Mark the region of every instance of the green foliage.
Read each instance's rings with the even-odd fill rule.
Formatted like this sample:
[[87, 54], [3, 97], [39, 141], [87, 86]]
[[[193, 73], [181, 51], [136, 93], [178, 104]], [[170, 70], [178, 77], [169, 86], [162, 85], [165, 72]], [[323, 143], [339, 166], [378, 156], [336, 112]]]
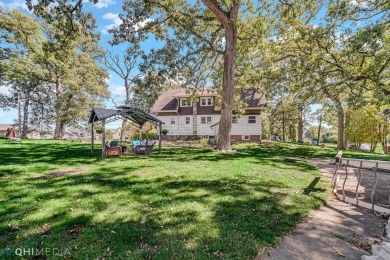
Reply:
[[96, 132], [104, 132], [105, 131], [105, 127], [100, 125], [96, 126], [94, 128]]
[[197, 135], [192, 135], [191, 139], [194, 140], [199, 140], [202, 138]]
[[371, 152], [375, 151], [377, 144], [381, 143], [384, 151], [386, 150], [387, 144], [386, 146], [390, 133], [390, 127], [385, 116], [378, 114], [382, 110], [372, 106], [366, 106], [361, 108], [350, 111], [349, 116], [349, 123], [347, 127], [346, 133], [349, 140], [355, 144], [355, 147], [359, 148], [362, 143], [371, 143]]
[[208, 139], [203, 138], [199, 140], [199, 143], [202, 148], [208, 148], [210, 147]]
[[[7, 59], [1, 60], [0, 67], [4, 69], [7, 81], [20, 85], [21, 80], [26, 80], [36, 79], [54, 92], [54, 106], [56, 130], [56, 137], [61, 138], [66, 124], [74, 124], [80, 120], [87, 119], [91, 107], [97, 105], [99, 99], [108, 96], [107, 85], [104, 80], [109, 74], [97, 64], [97, 58], [103, 54], [98, 45], [98, 36], [92, 32], [95, 28], [93, 18], [89, 17], [85, 21], [91, 26], [87, 31], [75, 28], [81, 28], [81, 23], [73, 20], [72, 25], [75, 30], [68, 34], [64, 27], [70, 25], [67, 20], [58, 13], [48, 13], [44, 20], [29, 16], [17, 10], [7, 12], [0, 10], [0, 21], [1, 35], [17, 55], [12, 55]], [[56, 15], [59, 15], [58, 19], [50, 19]]]
[[[337, 143], [337, 133], [331, 129], [324, 126], [322, 126], [321, 130], [321, 134], [320, 143]], [[316, 140], [318, 139], [318, 126], [310, 126], [307, 130], [305, 136], [308, 138]]]
[[106, 138], [108, 141], [112, 141], [114, 139], [113, 132], [111, 130], [107, 130], [106, 133]]
[[162, 128], [161, 133], [164, 135], [168, 134], [169, 130], [167, 129], [163, 129]]
[[[158, 140], [159, 138], [159, 137], [156, 132], [152, 131], [144, 131], [146, 132], [142, 132], [142, 136], [141, 140], [146, 140], [144, 139], [151, 140]], [[139, 140], [139, 133], [135, 132], [132, 134], [131, 134], [130, 138], [133, 140]]]

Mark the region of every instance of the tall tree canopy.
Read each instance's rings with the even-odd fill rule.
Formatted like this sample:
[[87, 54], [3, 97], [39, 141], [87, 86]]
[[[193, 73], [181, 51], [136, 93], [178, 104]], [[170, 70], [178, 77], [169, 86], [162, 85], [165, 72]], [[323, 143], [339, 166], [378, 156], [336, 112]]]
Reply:
[[[16, 10], [8, 12], [0, 11], [0, 25], [2, 37], [6, 43], [13, 47], [18, 54], [9, 59], [2, 60], [0, 66], [9, 72], [3, 73], [5, 80], [16, 83], [21, 79], [31, 82], [34, 78], [53, 87], [55, 95], [55, 138], [63, 138], [65, 125], [75, 123], [79, 120], [86, 118], [90, 107], [100, 98], [108, 96], [107, 86], [104, 80], [108, 75], [105, 69], [98, 66], [96, 59], [103, 54], [98, 45], [96, 35], [86, 34], [82, 31], [70, 38], [66, 31], [62, 31], [61, 19], [48, 23], [29, 16]], [[73, 27], [82, 26], [74, 21]]]

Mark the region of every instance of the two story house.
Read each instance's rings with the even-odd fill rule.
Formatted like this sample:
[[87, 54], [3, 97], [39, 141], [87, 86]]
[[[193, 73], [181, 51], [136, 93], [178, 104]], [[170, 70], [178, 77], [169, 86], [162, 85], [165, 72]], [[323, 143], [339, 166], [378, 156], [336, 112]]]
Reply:
[[[151, 110], [157, 117], [157, 118], [165, 123], [164, 128], [168, 129], [167, 137], [175, 137], [184, 138], [195, 135], [203, 138], [212, 139], [216, 138], [219, 130], [220, 112], [220, 108], [215, 106], [215, 100], [217, 93], [211, 90], [205, 90], [197, 93], [199, 97], [196, 101], [190, 101], [191, 94], [191, 90], [185, 89], [170, 89], [160, 95]], [[245, 113], [237, 116], [233, 110], [231, 137], [232, 141], [239, 141], [243, 140], [252, 141], [260, 141], [262, 133], [261, 120], [261, 112], [266, 106], [265, 94], [257, 92], [255, 88], [250, 88], [241, 94], [241, 99], [246, 102]]]

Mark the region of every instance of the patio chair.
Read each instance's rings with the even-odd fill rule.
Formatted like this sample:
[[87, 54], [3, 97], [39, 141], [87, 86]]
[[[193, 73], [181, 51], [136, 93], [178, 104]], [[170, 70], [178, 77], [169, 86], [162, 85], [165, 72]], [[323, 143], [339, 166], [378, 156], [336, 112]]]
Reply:
[[109, 156], [122, 156], [122, 147], [120, 146], [115, 146], [111, 147], [109, 142], [108, 141], [105, 143], [106, 149], [106, 155]]
[[136, 153], [137, 146], [140, 145], [140, 141], [138, 140], [133, 140], [132, 143], [132, 152], [135, 153]]
[[110, 147], [113, 147], [118, 146], [119, 141], [111, 141], [110, 143]]
[[141, 144], [137, 146], [136, 147], [136, 153], [139, 154], [148, 154], [153, 153], [153, 147], [156, 142], [154, 141], [149, 141], [144, 142], [141, 142]]

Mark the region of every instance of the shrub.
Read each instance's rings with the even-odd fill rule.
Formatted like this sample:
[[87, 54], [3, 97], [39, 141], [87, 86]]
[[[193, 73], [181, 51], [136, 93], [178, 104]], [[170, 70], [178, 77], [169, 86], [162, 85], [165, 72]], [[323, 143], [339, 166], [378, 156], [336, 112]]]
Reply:
[[112, 141], [114, 137], [113, 134], [114, 133], [110, 130], [107, 130], [106, 132], [106, 136], [107, 140]]
[[206, 148], [210, 147], [209, 144], [208, 139], [202, 138], [201, 140], [200, 138], [200, 142], [199, 140], [200, 145], [202, 148]]
[[100, 125], [95, 127], [94, 128], [96, 132], [97, 133], [101, 133], [105, 131], [105, 127]]
[[[142, 132], [142, 136], [141, 140], [147, 139], [148, 140], [157, 140], [159, 138], [157, 134], [151, 131], [147, 132]], [[130, 136], [132, 140], [138, 140], [139, 138], [139, 133], [137, 132], [135, 132]]]
[[169, 130], [167, 129], [163, 129], [162, 128], [161, 133], [164, 135], [168, 134]]

